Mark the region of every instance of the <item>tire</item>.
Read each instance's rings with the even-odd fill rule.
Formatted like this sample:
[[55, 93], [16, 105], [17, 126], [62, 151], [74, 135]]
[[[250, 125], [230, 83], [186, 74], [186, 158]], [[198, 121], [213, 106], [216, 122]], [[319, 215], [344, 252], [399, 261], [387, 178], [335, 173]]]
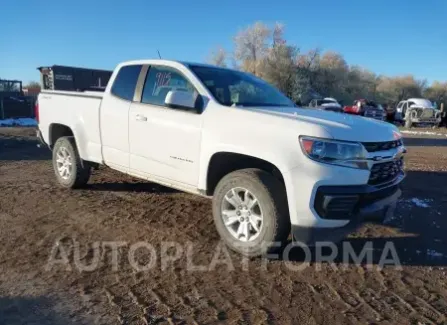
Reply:
[[[213, 200], [213, 215], [216, 228], [222, 239], [227, 245], [231, 249], [246, 256], [252, 257], [264, 255], [279, 250], [290, 235], [290, 220], [288, 210], [287, 198], [284, 185], [276, 178], [272, 175], [260, 169], [244, 169], [238, 171], [232, 172], [221, 179], [215, 190]], [[237, 210], [236, 212], [243, 213], [235, 216], [231, 208], [233, 205], [226, 198], [231, 197], [231, 201], [236, 197], [231, 193], [241, 192], [240, 201], [244, 198], [243, 209], [246, 202], [252, 202], [256, 201], [251, 209], [252, 215], [246, 210]], [[252, 240], [244, 241], [245, 236], [235, 237], [234, 233], [239, 232], [242, 222], [238, 221], [229, 227], [234, 227], [234, 229], [228, 228], [223, 221], [225, 217], [227, 222], [246, 216], [250, 221], [245, 221], [248, 228], [249, 236]], [[257, 235], [252, 235], [251, 232], [256, 232], [251, 218], [258, 218], [259, 212], [261, 213], [262, 221], [255, 225], [258, 229]], [[251, 201], [244, 201], [247, 195], [251, 198]], [[222, 211], [231, 211], [231, 215]], [[244, 213], [248, 213], [248, 218]]]
[[[62, 187], [75, 189], [76, 188], [80, 188], [86, 185], [91, 175], [91, 166], [87, 163], [83, 163], [78, 152], [74, 137], [70, 136], [71, 137], [61, 137], [56, 142], [53, 149], [53, 168], [58, 182]], [[59, 170], [62, 164], [60, 158], [65, 157], [64, 161], [69, 161], [64, 166], [68, 168], [68, 173], [64, 173]]]

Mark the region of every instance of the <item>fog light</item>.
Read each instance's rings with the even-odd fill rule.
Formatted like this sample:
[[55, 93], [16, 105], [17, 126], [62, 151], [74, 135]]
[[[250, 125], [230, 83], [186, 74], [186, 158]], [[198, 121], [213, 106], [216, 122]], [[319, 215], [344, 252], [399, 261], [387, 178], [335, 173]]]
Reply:
[[320, 217], [326, 219], [350, 220], [354, 215], [356, 206], [359, 200], [359, 195], [344, 195], [324, 194], [318, 191], [315, 203], [315, 209]]

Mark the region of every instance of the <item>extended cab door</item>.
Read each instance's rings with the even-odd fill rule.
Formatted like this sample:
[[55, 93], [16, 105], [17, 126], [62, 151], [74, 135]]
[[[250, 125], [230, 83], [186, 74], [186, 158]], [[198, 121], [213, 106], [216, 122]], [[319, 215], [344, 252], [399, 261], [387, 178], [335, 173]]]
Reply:
[[127, 172], [129, 168], [129, 111], [131, 103], [134, 99], [135, 91], [138, 79], [141, 71], [142, 65], [128, 65], [120, 68], [114, 80], [109, 92], [105, 94], [102, 101], [100, 111], [100, 127], [103, 157], [105, 164], [120, 170]]
[[148, 177], [156, 176], [165, 180], [170, 180], [194, 186], [198, 185], [199, 160], [202, 124], [202, 116], [199, 112], [177, 108], [169, 108], [165, 106], [165, 98], [170, 90], [178, 90], [192, 92], [198, 97], [198, 93], [191, 83], [181, 72], [174, 68], [165, 66], [151, 66], [148, 71], [141, 95], [141, 101], [132, 103], [129, 114], [130, 171]]

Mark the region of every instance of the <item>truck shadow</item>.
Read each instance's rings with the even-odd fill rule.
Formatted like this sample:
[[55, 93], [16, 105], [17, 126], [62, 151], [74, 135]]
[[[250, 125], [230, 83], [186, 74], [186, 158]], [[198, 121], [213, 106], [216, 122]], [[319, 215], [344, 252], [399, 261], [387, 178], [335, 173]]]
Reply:
[[[447, 194], [444, 189], [447, 182], [447, 172], [408, 171], [403, 186], [403, 195], [398, 203], [394, 218], [379, 226], [370, 225], [337, 244], [332, 246], [322, 243], [319, 248], [310, 246], [308, 251], [299, 247], [293, 248], [287, 256], [281, 256], [280, 259], [287, 259], [293, 262], [302, 262], [307, 261], [316, 263], [320, 262], [335, 252], [334, 263], [347, 264], [358, 264], [387, 265], [386, 260], [402, 265], [421, 266], [447, 266], [447, 240], [445, 234], [447, 230], [447, 218], [445, 218], [447, 209]], [[366, 254], [360, 263], [351, 257], [359, 256]], [[369, 255], [370, 260], [366, 261]]]
[[138, 182], [110, 182], [96, 183], [88, 184], [85, 189], [93, 191], [104, 191], [137, 193], [139, 192], [164, 194], [179, 193], [179, 191], [174, 189], [163, 186], [155, 183], [147, 182]]
[[39, 148], [37, 138], [31, 137], [8, 137], [0, 136], [0, 161], [16, 161], [39, 160], [51, 160], [51, 152], [48, 148], [44, 147]]

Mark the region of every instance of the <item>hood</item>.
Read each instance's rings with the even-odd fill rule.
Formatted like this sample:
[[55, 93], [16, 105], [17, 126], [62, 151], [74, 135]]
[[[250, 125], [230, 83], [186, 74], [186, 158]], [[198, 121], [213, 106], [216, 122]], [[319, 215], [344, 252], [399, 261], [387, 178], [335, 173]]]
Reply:
[[[309, 109], [305, 109], [294, 107], [260, 107], [252, 109], [260, 113], [291, 119], [302, 123], [313, 124], [317, 127], [319, 126], [323, 128], [335, 139], [349, 141], [370, 142], [391, 141], [396, 139], [396, 133], [399, 134], [398, 130], [393, 124], [349, 114], [342, 114], [330, 111]], [[306, 134], [311, 136], [313, 134]]]
[[415, 107], [430, 108], [434, 108], [432, 103], [430, 100], [421, 98], [412, 98], [408, 99], [408, 102], [412, 102], [415, 104], [411, 106], [409, 107]]

